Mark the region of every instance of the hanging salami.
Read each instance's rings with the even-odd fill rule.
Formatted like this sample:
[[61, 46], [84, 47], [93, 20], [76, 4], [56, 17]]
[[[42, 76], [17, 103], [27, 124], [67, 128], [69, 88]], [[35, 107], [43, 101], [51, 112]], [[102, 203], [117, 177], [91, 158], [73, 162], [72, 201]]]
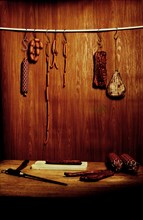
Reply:
[[101, 88], [102, 89], [106, 89], [107, 77], [106, 62], [106, 52], [104, 51], [97, 51], [96, 53], [95, 51], [94, 58], [94, 83], [95, 87]]
[[27, 57], [23, 59], [22, 63], [22, 67], [21, 71], [22, 69], [21, 74], [21, 91], [23, 95], [23, 96], [27, 96], [28, 90], [28, 79], [29, 67], [29, 63]]
[[29, 62], [27, 56], [28, 44], [28, 40], [26, 35], [26, 33], [22, 42], [23, 46], [23, 49], [21, 49], [25, 52], [25, 56], [21, 64], [21, 92], [23, 96], [27, 96], [28, 90], [28, 83], [29, 67]]
[[106, 52], [102, 50], [101, 39], [101, 37], [98, 32], [98, 49], [95, 53], [93, 59], [94, 57], [94, 72], [93, 85], [95, 88], [106, 89], [107, 80], [107, 76], [106, 61]]

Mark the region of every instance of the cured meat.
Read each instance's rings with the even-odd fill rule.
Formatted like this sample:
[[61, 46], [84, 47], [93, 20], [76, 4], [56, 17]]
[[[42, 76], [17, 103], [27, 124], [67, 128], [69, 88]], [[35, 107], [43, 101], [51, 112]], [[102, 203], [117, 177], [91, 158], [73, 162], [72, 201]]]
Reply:
[[123, 165], [123, 167], [125, 172], [127, 172], [131, 173], [136, 174], [139, 168], [139, 163], [133, 158], [128, 154], [125, 153], [120, 156], [120, 157], [123, 162], [124, 167]]
[[107, 96], [111, 97], [112, 98], [123, 98], [125, 95], [126, 89], [121, 77], [120, 73], [119, 73], [117, 69], [112, 76], [112, 77], [108, 85], [107, 84], [107, 88], [106, 90]]
[[106, 61], [106, 52], [104, 51], [97, 51], [96, 53], [95, 51], [94, 58], [94, 76], [93, 83], [95, 87], [102, 89], [106, 89], [107, 80], [107, 76]]
[[28, 82], [29, 68], [29, 63], [27, 58], [24, 58], [22, 62], [21, 75], [21, 94], [22, 92], [23, 96], [27, 96], [28, 90]]
[[80, 181], [91, 182], [95, 182], [100, 180], [114, 175], [114, 172], [110, 170], [105, 170], [104, 172], [100, 172], [97, 174], [92, 174], [81, 176], [80, 177]]
[[107, 168], [110, 169], [115, 172], [120, 172], [122, 170], [123, 166], [123, 161], [121, 159], [116, 153], [112, 152], [110, 153], [109, 153], [107, 157], [106, 164]]
[[46, 164], [63, 164], [76, 165], [81, 165], [82, 163], [82, 161], [80, 160], [46, 160]]
[[74, 177], [88, 175], [92, 175], [90, 174], [94, 175], [92, 174], [98, 174], [105, 171], [106, 170], [91, 170], [89, 171], [84, 171], [70, 172], [64, 172], [64, 175], [67, 177]]

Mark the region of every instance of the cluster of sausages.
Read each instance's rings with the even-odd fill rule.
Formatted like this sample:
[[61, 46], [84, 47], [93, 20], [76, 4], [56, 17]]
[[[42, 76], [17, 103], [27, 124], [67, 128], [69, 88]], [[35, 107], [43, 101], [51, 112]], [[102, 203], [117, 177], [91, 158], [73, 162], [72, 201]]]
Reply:
[[43, 43], [39, 40], [41, 39], [35, 38], [31, 40], [29, 44], [29, 49], [28, 53], [30, 61], [35, 63], [36, 61], [37, 63], [40, 54], [40, 50], [43, 49]]

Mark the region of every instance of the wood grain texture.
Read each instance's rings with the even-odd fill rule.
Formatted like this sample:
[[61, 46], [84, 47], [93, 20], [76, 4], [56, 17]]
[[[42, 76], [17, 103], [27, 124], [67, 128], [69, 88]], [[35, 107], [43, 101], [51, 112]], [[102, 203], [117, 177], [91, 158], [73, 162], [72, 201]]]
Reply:
[[[143, 35], [143, 29], [138, 30], [118, 31], [117, 62], [119, 72], [126, 87], [126, 93], [124, 99], [120, 100], [110, 100], [106, 95], [106, 91], [92, 88], [93, 74], [93, 55], [97, 49], [97, 43], [98, 37], [96, 33], [67, 33], [67, 56], [66, 79], [65, 89], [63, 86], [64, 59], [62, 53], [64, 36], [61, 32], [56, 35], [58, 52], [57, 59], [58, 70], [55, 68], [49, 70], [49, 137], [48, 144], [44, 146], [44, 142], [46, 135], [46, 102], [45, 98], [46, 78], [46, 64], [45, 47], [47, 39], [45, 33], [36, 33], [36, 35], [43, 43], [44, 47], [40, 52], [39, 61], [35, 64], [30, 64], [29, 69], [29, 84], [27, 97], [23, 97], [20, 92], [20, 74], [21, 63], [25, 55], [22, 50], [22, 40], [24, 36], [23, 32], [0, 31], [0, 47], [1, 51], [0, 64], [1, 102], [1, 120], [2, 124], [1, 143], [1, 157], [5, 159], [23, 159], [27, 158], [35, 160], [40, 159], [79, 159], [91, 161], [104, 161], [108, 152], [113, 151], [119, 154], [126, 152], [132, 155], [138, 162], [143, 162], [143, 88], [143, 78], [142, 74], [143, 64], [143, 49], [142, 45]], [[79, 29], [121, 27], [142, 25], [143, 21], [142, 9], [143, 1], [136, 1], [132, 0], [124, 1], [106, 1], [102, 0], [98, 1], [93, 0], [89, 1], [59, 1], [42, 1], [34, 3], [31, 1], [26, 2], [22, 1], [0, 1], [0, 26], [9, 27], [49, 29]], [[108, 83], [111, 78], [115, 70], [115, 51], [114, 32], [105, 32], [101, 33], [103, 50], [107, 52], [107, 65]], [[50, 47], [54, 38], [54, 33], [47, 33], [50, 39]], [[33, 38], [33, 33], [27, 33], [27, 37], [29, 41]], [[50, 62], [52, 62], [52, 55], [50, 52]]]

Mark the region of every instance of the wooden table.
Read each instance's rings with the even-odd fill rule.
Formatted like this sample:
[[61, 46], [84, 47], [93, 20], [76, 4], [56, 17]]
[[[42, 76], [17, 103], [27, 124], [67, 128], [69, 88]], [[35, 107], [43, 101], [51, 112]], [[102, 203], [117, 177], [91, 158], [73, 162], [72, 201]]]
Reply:
[[[118, 173], [113, 176], [103, 179], [97, 182], [83, 182], [79, 180], [79, 177], [68, 177], [64, 176], [65, 170], [38, 170], [30, 169], [30, 166], [36, 161], [30, 161], [27, 167], [22, 170], [25, 173], [54, 180], [62, 182], [67, 183], [67, 186], [60, 185], [51, 183], [47, 183], [25, 178], [8, 175], [1, 172], [3, 170], [8, 168], [12, 168], [16, 169], [22, 162], [21, 160], [4, 160], [0, 162], [0, 206], [4, 211], [7, 207], [11, 208], [14, 204], [19, 209], [25, 209], [35, 210], [39, 211], [41, 206], [44, 213], [48, 209], [49, 212], [54, 206], [55, 210], [63, 210], [63, 212], [69, 211], [70, 215], [71, 215], [77, 211], [82, 215], [86, 209], [90, 214], [90, 210], [94, 211], [95, 207], [97, 212], [99, 208], [103, 207], [104, 210], [116, 209], [121, 211], [125, 209], [127, 204], [135, 209], [135, 205], [138, 209], [141, 203], [138, 201], [143, 198], [143, 166], [140, 166], [139, 170], [137, 175], [134, 175], [122, 173]], [[88, 162], [87, 170], [99, 169], [106, 169], [104, 162]]]

